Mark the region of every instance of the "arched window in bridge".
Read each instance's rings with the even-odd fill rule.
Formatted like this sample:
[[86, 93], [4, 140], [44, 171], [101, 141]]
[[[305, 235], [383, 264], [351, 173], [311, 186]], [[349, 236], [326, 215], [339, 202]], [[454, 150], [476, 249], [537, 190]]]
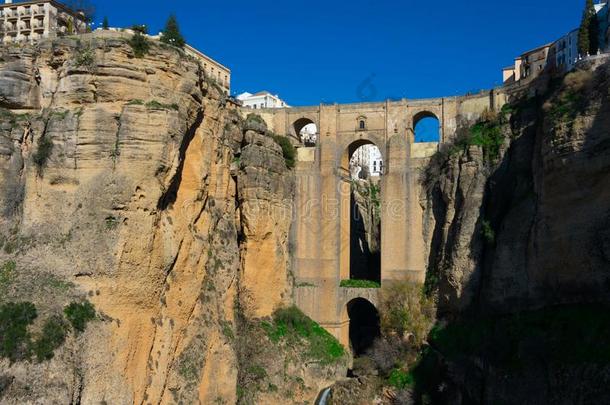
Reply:
[[362, 116], [359, 116], [357, 120], [357, 130], [361, 130], [360, 131], [366, 130], [367, 127], [366, 122], [366, 117]]
[[433, 113], [427, 112], [418, 113], [414, 118], [413, 126], [414, 132], [414, 141], [417, 143], [436, 142], [440, 142], [440, 123], [438, 118]]

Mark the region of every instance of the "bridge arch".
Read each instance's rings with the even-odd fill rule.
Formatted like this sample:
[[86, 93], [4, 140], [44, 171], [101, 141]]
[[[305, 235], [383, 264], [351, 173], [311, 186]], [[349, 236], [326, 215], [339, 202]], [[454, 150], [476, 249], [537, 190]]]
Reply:
[[429, 142], [441, 142], [441, 137], [440, 118], [433, 112], [425, 110], [419, 112], [413, 116], [412, 126], [414, 135], [414, 143]]
[[368, 133], [370, 134], [348, 137], [341, 143], [339, 145], [337, 149], [338, 154], [336, 160], [339, 164], [338, 169], [343, 172], [349, 172], [349, 162], [353, 155], [361, 146], [370, 145], [376, 146], [379, 150], [385, 167], [388, 167], [384, 140], [376, 135]]
[[349, 319], [349, 343], [354, 356], [360, 356], [366, 354], [372, 347], [376, 339], [381, 336], [380, 321], [379, 313], [375, 305], [365, 298], [358, 297], [349, 301], [345, 306], [346, 319]]
[[[301, 117], [294, 121], [291, 126], [291, 131], [293, 131], [296, 138], [306, 146], [314, 146], [317, 142], [317, 137], [319, 132], [319, 128], [317, 123], [313, 119], [306, 117]], [[316, 129], [313, 131], [307, 131], [307, 129], [311, 128], [313, 127]], [[306, 129], [307, 134], [303, 133]]]

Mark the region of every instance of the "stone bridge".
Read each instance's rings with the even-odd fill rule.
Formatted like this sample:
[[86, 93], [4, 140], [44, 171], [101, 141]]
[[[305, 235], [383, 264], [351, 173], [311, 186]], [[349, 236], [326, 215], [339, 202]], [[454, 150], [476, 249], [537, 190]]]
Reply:
[[[303, 311], [333, 334], [348, 348], [350, 343], [350, 303], [366, 301], [375, 306], [379, 303], [379, 289], [357, 289], [340, 287], [341, 281], [350, 278], [350, 196], [349, 159], [360, 145], [375, 144], [381, 152], [384, 163], [384, 172], [381, 178], [381, 284], [403, 279], [424, 282], [427, 263], [426, 250], [423, 232], [423, 211], [419, 201], [421, 170], [438, 148], [438, 143], [416, 143], [414, 139], [415, 127], [422, 118], [431, 117], [438, 118], [440, 142], [448, 142], [454, 137], [460, 120], [475, 120], [485, 110], [499, 109], [507, 99], [500, 89], [471, 96], [417, 100], [407, 100], [372, 103], [324, 105], [297, 108], [253, 110], [264, 118], [270, 129], [279, 134], [288, 134], [298, 146], [298, 160], [295, 171], [297, 184], [291, 242], [294, 247], [292, 268], [296, 279], [296, 303]], [[304, 146], [300, 138], [301, 129], [312, 122], [318, 131], [316, 146]]]

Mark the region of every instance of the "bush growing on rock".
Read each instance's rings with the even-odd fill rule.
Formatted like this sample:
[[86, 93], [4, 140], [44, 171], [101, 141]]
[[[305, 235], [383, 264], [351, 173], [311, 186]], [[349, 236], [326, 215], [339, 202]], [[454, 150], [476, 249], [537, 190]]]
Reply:
[[3, 304], [0, 308], [0, 357], [8, 358], [12, 362], [29, 358], [30, 352], [30, 335], [27, 329], [37, 317], [36, 307], [31, 302], [11, 303]]
[[53, 316], [46, 321], [40, 335], [34, 342], [32, 346], [38, 361], [41, 362], [45, 360], [49, 360], [53, 358], [55, 349], [59, 348], [63, 344], [65, 340], [67, 329], [65, 322], [60, 316]]
[[132, 28], [135, 33], [129, 41], [130, 46], [131, 46], [133, 51], [136, 58], [142, 58], [149, 52], [150, 48], [150, 44], [148, 40], [145, 36], [147, 30], [145, 26], [135, 26]]
[[47, 164], [48, 160], [52, 153], [53, 147], [53, 143], [48, 136], [42, 136], [38, 138], [37, 146], [39, 146], [33, 156], [33, 161], [37, 168], [38, 174], [41, 175], [45, 168]]
[[287, 137], [276, 135], [272, 135], [274, 140], [282, 149], [282, 153], [286, 163], [286, 165], [289, 169], [294, 168], [296, 160], [296, 150], [295, 148]]
[[64, 309], [64, 313], [74, 329], [78, 332], [83, 332], [86, 328], [87, 323], [95, 318], [96, 314], [94, 306], [90, 302], [86, 301], [82, 303], [72, 303]]

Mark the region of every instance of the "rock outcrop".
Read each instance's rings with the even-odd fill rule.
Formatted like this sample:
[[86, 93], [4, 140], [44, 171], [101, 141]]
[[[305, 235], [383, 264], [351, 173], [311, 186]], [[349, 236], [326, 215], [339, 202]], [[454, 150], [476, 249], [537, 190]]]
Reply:
[[198, 62], [173, 48], [154, 43], [144, 58], [136, 59], [125, 34], [96, 33], [76, 39], [47, 40], [35, 46], [0, 48], [0, 151], [1, 263], [14, 260], [17, 270], [0, 301], [31, 301], [38, 307], [41, 320], [60, 312], [71, 300], [88, 298], [96, 307], [101, 321], [91, 323], [84, 334], [72, 334], [50, 362], [36, 363], [0, 361], [0, 403], [236, 403], [238, 361], [234, 339], [239, 332], [236, 317], [245, 296], [256, 309], [255, 316], [262, 317], [291, 300], [292, 279], [290, 275], [288, 237], [292, 216], [293, 178], [282, 157], [281, 148], [261, 132], [243, 130], [240, 113], [228, 105], [217, 85], [206, 77]]
[[[435, 358], [446, 378], [438, 384], [455, 403], [551, 403], [608, 402], [608, 397], [601, 393], [608, 382], [609, 368], [602, 358], [582, 353], [579, 345], [595, 347], [587, 328], [597, 331], [599, 348], [607, 339], [607, 329], [586, 326], [603, 316], [585, 305], [594, 304], [604, 309], [610, 301], [607, 287], [610, 282], [607, 227], [610, 216], [610, 98], [610, 63], [599, 66], [582, 66], [558, 84], [552, 83], [546, 95], [517, 100], [503, 111], [510, 120], [496, 119], [494, 131], [504, 139], [494, 160], [479, 146], [462, 143], [434, 159], [428, 169], [422, 205], [425, 209], [425, 235], [430, 244], [428, 285], [439, 293], [439, 316], [446, 322], [471, 325], [449, 329], [456, 334], [446, 338], [459, 343], [460, 334], [470, 333], [470, 339], [487, 328], [480, 346], [468, 349], [477, 352], [448, 353], [441, 339], [437, 343]], [[575, 340], [571, 330], [582, 323], [581, 338]], [[565, 346], [562, 354], [549, 352], [545, 348]], [[513, 352], [509, 366], [500, 361]], [[545, 319], [558, 319], [539, 330]], [[484, 342], [496, 342], [493, 348]], [[531, 322], [525, 328], [520, 322]]]

